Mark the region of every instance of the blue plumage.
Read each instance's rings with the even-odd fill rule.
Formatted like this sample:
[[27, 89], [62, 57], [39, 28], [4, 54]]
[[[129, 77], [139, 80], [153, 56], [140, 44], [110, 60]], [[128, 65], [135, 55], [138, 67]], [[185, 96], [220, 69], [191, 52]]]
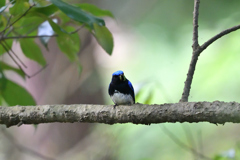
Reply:
[[124, 74], [124, 72], [120, 70], [115, 72], [111, 75], [113, 76], [117, 75], [115, 76], [119, 76], [123, 74]]
[[109, 85], [108, 92], [111, 98], [115, 104], [116, 107], [116, 105], [127, 104], [134, 104], [135, 102], [134, 88], [133, 87], [130, 81], [124, 76], [124, 72], [120, 70], [115, 72], [112, 75], [112, 80], [110, 84]]

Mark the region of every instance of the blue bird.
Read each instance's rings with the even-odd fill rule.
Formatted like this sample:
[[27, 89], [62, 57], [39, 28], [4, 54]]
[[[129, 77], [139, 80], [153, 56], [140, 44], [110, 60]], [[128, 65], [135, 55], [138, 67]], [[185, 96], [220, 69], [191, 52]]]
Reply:
[[130, 81], [124, 76], [124, 72], [120, 70], [115, 72], [112, 75], [112, 79], [110, 84], [109, 85], [108, 92], [115, 105], [114, 104], [114, 109], [116, 105], [130, 104], [134, 104], [135, 102], [134, 88], [133, 87]]

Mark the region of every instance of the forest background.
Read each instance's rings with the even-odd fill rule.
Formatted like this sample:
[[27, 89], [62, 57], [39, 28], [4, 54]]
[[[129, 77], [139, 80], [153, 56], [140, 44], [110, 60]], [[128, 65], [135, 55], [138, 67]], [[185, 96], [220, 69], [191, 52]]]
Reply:
[[[34, 98], [37, 104], [113, 104], [106, 92], [113, 72], [120, 69], [124, 71], [127, 78], [132, 82], [137, 94], [136, 101], [140, 103], [152, 104], [175, 103], [180, 99], [191, 57], [192, 47], [192, 22], [193, 2], [176, 0], [172, 1], [165, 0], [161, 1], [146, 1], [140, 0], [122, 1], [112, 0], [90, 1], [66, 1], [71, 4], [78, 3], [89, 3], [108, 10], [113, 14], [114, 18], [108, 17], [104, 18], [107, 28], [111, 31], [114, 41], [114, 48], [111, 56], [104, 51], [93, 36], [85, 29], [81, 29], [78, 33], [81, 38], [81, 49], [78, 55], [82, 70], [79, 77], [78, 65], [70, 62], [57, 46], [55, 38], [51, 38], [48, 45], [48, 50], [42, 45], [39, 39], [34, 40], [39, 45], [48, 65], [44, 70], [35, 76], [24, 80], [13, 72], [5, 73], [8, 78], [25, 87]], [[20, 127], [2, 128], [0, 136], [0, 159], [42, 159], [33, 150], [42, 155], [59, 159], [116, 159], [123, 160], [192, 159], [206, 159], [201, 155], [217, 159], [237, 159], [239, 151], [239, 124], [226, 123], [225, 125], [216, 125], [203, 122], [199, 123], [179, 123], [153, 124], [149, 126], [129, 124], [117, 124], [113, 125], [81, 123], [67, 124], [39, 124], [37, 129], [30, 125], [24, 125]], [[238, 87], [240, 80], [239, 65], [238, 61], [240, 49], [239, 40], [239, 30], [216, 41], [200, 55], [193, 81], [190, 94], [189, 101], [213, 101], [218, 100], [227, 102], [234, 101], [238, 102], [238, 98], [240, 94]], [[210, 1], [202, 0], [200, 4], [199, 17], [199, 42], [202, 43], [223, 30], [238, 24], [240, 13], [238, 9], [240, 4], [238, 0], [226, 1]], [[23, 56], [18, 42], [14, 42], [12, 48], [20, 57], [28, 67], [25, 72], [35, 73], [41, 66]], [[2, 61], [15, 65], [7, 55], [2, 55]], [[23, 146], [27, 147], [24, 151]]]

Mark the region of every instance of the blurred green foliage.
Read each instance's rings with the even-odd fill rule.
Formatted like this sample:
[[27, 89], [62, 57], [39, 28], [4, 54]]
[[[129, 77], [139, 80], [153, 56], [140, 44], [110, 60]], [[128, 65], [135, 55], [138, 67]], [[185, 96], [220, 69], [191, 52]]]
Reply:
[[[0, 55], [6, 54], [11, 55], [11, 54], [15, 55], [12, 49], [13, 40], [20, 43], [20, 46], [22, 51], [26, 57], [36, 62], [42, 66], [46, 66], [47, 62], [44, 57], [41, 50], [37, 44], [35, 44], [34, 38], [38, 37], [38, 30], [42, 29], [38, 27], [44, 22], [48, 22], [54, 32], [49, 35], [45, 34], [48, 37], [56, 37], [56, 41], [60, 49], [72, 62], [76, 62], [79, 67], [79, 71], [81, 71], [81, 66], [77, 54], [80, 50], [81, 43], [80, 42], [80, 38], [77, 32], [79, 29], [79, 25], [88, 29], [94, 35], [101, 46], [105, 49], [108, 54], [111, 54], [113, 49], [113, 38], [111, 33], [105, 25], [105, 21], [99, 17], [106, 16], [114, 17], [109, 11], [99, 9], [97, 6], [84, 3], [83, 5], [79, 4], [77, 6], [58, 0], [51, 0], [50, 2], [46, 0], [41, 1], [37, 0], [23, 0], [11, 1], [1, 0], [0, 5], [0, 17], [1, 15], [0, 32], [1, 36], [0, 43]], [[6, 78], [4, 74], [4, 70], [10, 70], [19, 74], [20, 72], [25, 74], [21, 66], [18, 61], [19, 59], [15, 56], [11, 56], [11, 57], [20, 69], [20, 71], [2, 62], [0, 64], [1, 75], [0, 79], [2, 83], [0, 90], [0, 98], [4, 100], [9, 105], [34, 105], [35, 102], [32, 96], [22, 87]], [[64, 21], [57, 23], [53, 22], [53, 18], [64, 17], [63, 14], [69, 18], [64, 18]], [[49, 38], [44, 38], [42, 34], [41, 41], [46, 48]], [[9, 94], [15, 90], [16, 94]], [[13, 91], [13, 86], [17, 88]], [[1, 106], [6, 103], [0, 103]], [[9, 11], [5, 9], [9, 7]], [[18, 94], [21, 90], [22, 94]], [[74, 25], [70, 26], [72, 22]], [[41, 30], [47, 30], [46, 28]]]
[[[110, 58], [106, 57], [107, 60], [100, 63], [112, 62], [111, 69], [104, 65], [100, 69], [104, 85], [106, 89], [111, 79], [111, 73], [122, 68], [127, 78], [133, 83], [134, 88], [137, 92], [136, 102], [153, 104], [174, 103], [179, 101], [183, 90], [184, 83], [191, 58], [192, 50], [192, 23], [193, 1], [170, 1], [166, 0], [160, 1], [145, 1], [141, 0], [121, 1], [112, 1], [104, 0], [98, 3], [99, 7], [109, 9], [117, 17], [118, 23], [123, 24], [126, 34], [123, 35], [125, 43], [121, 41], [121, 47], [115, 46], [116, 53]], [[239, 86], [240, 82], [239, 62], [240, 50], [239, 39], [240, 31], [236, 31], [215, 42], [200, 55], [194, 76], [190, 94], [189, 101], [235, 101], [239, 102], [240, 92]], [[130, 124], [126, 125], [119, 124], [111, 127], [107, 126], [98, 126], [100, 127], [113, 135], [118, 135], [117, 138], [119, 145], [118, 154], [119, 160], [131, 159], [132, 160], [149, 159], [153, 160], [166, 159], [172, 160], [179, 159], [189, 160], [196, 159], [201, 159], [195, 155], [189, 150], [185, 150], [183, 146], [179, 146], [159, 127], [163, 124], [147, 126]], [[236, 154], [235, 159], [238, 159], [239, 148], [235, 146], [239, 141], [240, 125], [227, 123], [223, 126], [217, 126], [213, 124], [205, 123], [195, 123], [191, 124], [185, 123], [180, 123], [172, 124], [166, 123], [164, 125], [186, 145], [193, 147], [197, 146], [196, 150], [213, 159], [218, 156], [224, 159], [220, 154], [234, 147]], [[236, 0], [230, 2], [225, 0], [221, 1], [213, 1], [201, 0], [199, 18], [199, 39], [200, 45], [223, 30], [239, 24], [239, 18], [240, 14], [239, 9], [240, 2]], [[186, 134], [183, 128], [189, 128], [192, 134], [195, 145], [190, 144]], [[108, 104], [112, 103], [108, 95], [105, 94], [106, 100]], [[114, 55], [117, 53], [121, 54], [121, 56]], [[135, 38], [129, 39], [130, 35]], [[94, 3], [93, 0], [88, 2]]]

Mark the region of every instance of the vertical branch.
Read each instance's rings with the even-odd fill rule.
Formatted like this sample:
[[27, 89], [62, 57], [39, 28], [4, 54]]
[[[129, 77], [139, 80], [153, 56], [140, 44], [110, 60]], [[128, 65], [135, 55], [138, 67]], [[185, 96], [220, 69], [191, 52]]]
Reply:
[[193, 19], [193, 42], [192, 47], [193, 49], [191, 62], [189, 68], [187, 75], [187, 79], [186, 79], [184, 88], [180, 102], [187, 102], [188, 100], [189, 95], [191, 86], [194, 73], [197, 61], [199, 56], [201, 52], [198, 41], [198, 24], [199, 6], [200, 0], [194, 0], [194, 4]]
[[180, 98], [180, 102], [188, 102], [188, 99], [191, 87], [192, 81], [196, 66], [197, 61], [200, 54], [203, 50], [204, 50], [211, 44], [223, 36], [224, 36], [230, 33], [239, 29], [240, 29], [240, 25], [237, 25], [232, 27], [225, 30], [224, 30], [211, 38], [203, 44], [200, 46], [199, 47], [198, 38], [198, 24], [199, 6], [200, 0], [194, 0], [194, 4], [193, 19], [193, 42], [192, 47], [193, 51], [192, 53], [192, 57], [187, 75], [181, 99]]
[[199, 6], [200, 0], [195, 0], [194, 3], [193, 19], [193, 37], [192, 41], [193, 39], [193, 43], [192, 45], [193, 51], [197, 49], [199, 47], [198, 40], [198, 20], [199, 10]]

